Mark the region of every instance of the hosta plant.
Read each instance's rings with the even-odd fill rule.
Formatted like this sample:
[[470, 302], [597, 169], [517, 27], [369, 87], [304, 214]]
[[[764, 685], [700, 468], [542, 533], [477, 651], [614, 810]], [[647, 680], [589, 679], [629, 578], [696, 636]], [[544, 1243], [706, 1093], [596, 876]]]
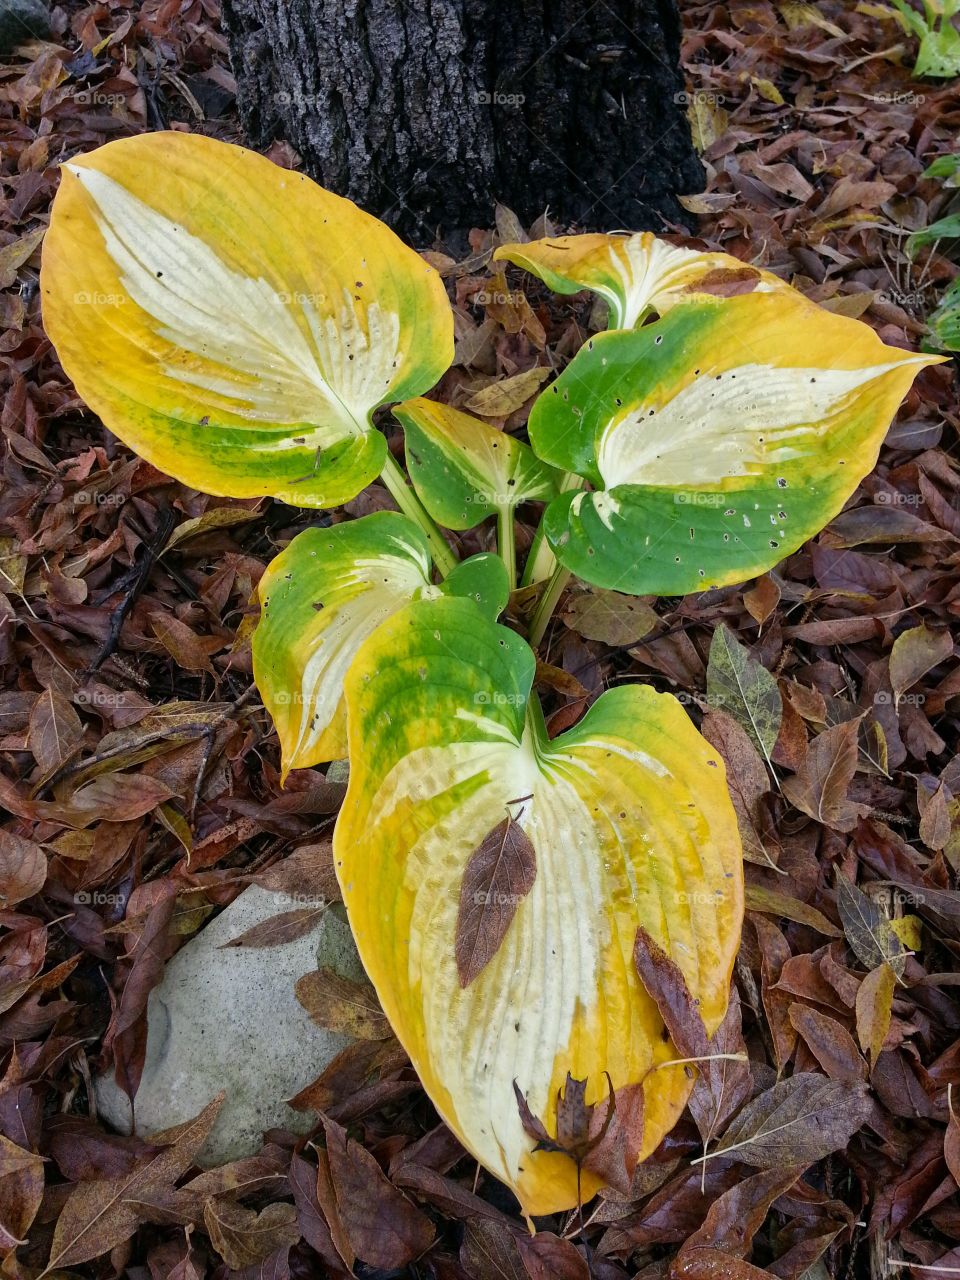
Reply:
[[[946, 288], [934, 310], [926, 317], [929, 333], [924, 345], [930, 350], [960, 352], [960, 277], [956, 277]], [[960, 214], [954, 198], [952, 203], [954, 207], [926, 227], [915, 232], [907, 238], [906, 249], [912, 259], [921, 248], [930, 248], [934, 256], [941, 247], [948, 251], [955, 251], [956, 242], [960, 239]], [[941, 179], [946, 190], [954, 191], [960, 183], [960, 154], [949, 154], [937, 158], [923, 173], [923, 177]], [[920, 276], [921, 282], [926, 274], [926, 270]]]
[[[647, 234], [567, 237], [498, 250], [563, 293], [592, 288], [607, 300], [611, 329], [592, 338], [533, 404], [527, 442], [425, 395], [453, 360], [453, 319], [439, 277], [425, 261], [355, 206], [250, 152], [196, 136], [165, 133], [111, 143], [66, 165], [44, 249], [42, 287], [46, 327], [79, 393], [125, 443], [183, 483], [222, 496], [270, 495], [307, 508], [340, 507], [380, 476], [400, 509], [306, 528], [281, 551], [260, 581], [261, 617], [253, 642], [255, 680], [280, 734], [284, 772], [348, 756], [351, 775], [333, 841], [338, 875], [360, 955], [391, 1023], [439, 1112], [473, 1156], [511, 1187], [528, 1215], [566, 1208], [607, 1181], [622, 1186], [679, 1117], [697, 1074], [675, 1047], [633, 960], [639, 931], [674, 962], [711, 1035], [724, 1017], [743, 908], [741, 845], [721, 761], [674, 697], [635, 684], [606, 690], [572, 729], [551, 738], [536, 694], [536, 647], [570, 576], [625, 592], [674, 594], [747, 579], [769, 569], [833, 518], [871, 467], [897, 406], [927, 358], [883, 345], [865, 325], [820, 311], [775, 277], [720, 254], [677, 248]], [[499, 620], [516, 580], [515, 509], [543, 503], [544, 516], [522, 577], [540, 593], [526, 636]], [[606, 1160], [570, 1157], [562, 1105], [579, 1093], [592, 1105]], [[484, 525], [496, 550], [459, 561], [448, 531]], [[372, 414], [390, 404], [405, 436], [408, 482]]]

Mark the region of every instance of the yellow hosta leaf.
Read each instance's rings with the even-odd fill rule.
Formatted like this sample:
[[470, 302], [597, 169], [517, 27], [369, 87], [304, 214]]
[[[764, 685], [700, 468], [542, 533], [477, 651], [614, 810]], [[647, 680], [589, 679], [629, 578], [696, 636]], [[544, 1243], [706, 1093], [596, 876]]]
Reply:
[[392, 512], [379, 512], [326, 529], [312, 527], [299, 534], [269, 565], [258, 586], [262, 612], [251, 644], [256, 684], [275, 723], [282, 750], [282, 778], [292, 770], [347, 756], [344, 680], [359, 647], [386, 618], [416, 599], [448, 593], [470, 595], [495, 617], [507, 600], [506, 571], [498, 557], [483, 553], [459, 564], [440, 587], [432, 585], [429, 543], [420, 529], [406, 516]]
[[571, 294], [587, 288], [600, 295], [610, 305], [610, 329], [630, 329], [643, 323], [652, 312], [662, 314], [678, 303], [696, 297], [698, 293], [763, 292], [788, 288], [778, 277], [722, 252], [706, 252], [675, 246], [647, 232], [632, 234], [594, 234], [554, 237], [526, 243], [502, 245], [493, 256], [513, 262], [536, 275], [557, 293]]
[[565, 492], [548, 505], [543, 527], [559, 561], [585, 582], [620, 591], [670, 595], [740, 582], [765, 573], [833, 519], [871, 467], [897, 408], [920, 369], [941, 359], [884, 345], [867, 325], [823, 311], [785, 287], [727, 299], [696, 297], [641, 328], [601, 333], [589, 341], [534, 405], [529, 420], [530, 443], [543, 461], [589, 480], [590, 490]]
[[[720, 757], [699, 735], [676, 699], [633, 684], [607, 691], [573, 730], [549, 741], [531, 688], [536, 658], [518, 634], [491, 622], [469, 601], [449, 597], [411, 604], [385, 622], [362, 647], [345, 681], [351, 773], [333, 842], [337, 872], [360, 955], [385, 1012], [440, 1114], [474, 1156], [513, 1189], [529, 1216], [568, 1209], [577, 1201], [577, 1170], [567, 1155], [539, 1150], [521, 1123], [513, 1082], [551, 1135], [557, 1134], [557, 1097], [568, 1075], [587, 1082], [587, 1103], [607, 1098], [609, 1077], [615, 1090], [642, 1084], [645, 1104], [641, 1158], [652, 1152], [679, 1117], [694, 1081], [681, 1066], [663, 1065], [679, 1056], [633, 964], [637, 928], [642, 926], [678, 965], [711, 1033], [724, 1015], [743, 911], [741, 846]], [[507, 818], [522, 829], [529, 864], [512, 877], [502, 869], [480, 906], [493, 914], [483, 938], [483, 965], [464, 976], [456, 961], [466, 866]], [[584, 1199], [596, 1192], [599, 1179], [584, 1173]]]
[[252, 152], [195, 134], [164, 132], [115, 141], [66, 163], [44, 244], [41, 277], [44, 324], [81, 397], [123, 441], [157, 467], [207, 493], [240, 497], [270, 495], [305, 506], [331, 506], [350, 500], [382, 470], [387, 446], [369, 417], [377, 405], [426, 391], [449, 365], [453, 355], [453, 318], [438, 274], [382, 224], [345, 200]]

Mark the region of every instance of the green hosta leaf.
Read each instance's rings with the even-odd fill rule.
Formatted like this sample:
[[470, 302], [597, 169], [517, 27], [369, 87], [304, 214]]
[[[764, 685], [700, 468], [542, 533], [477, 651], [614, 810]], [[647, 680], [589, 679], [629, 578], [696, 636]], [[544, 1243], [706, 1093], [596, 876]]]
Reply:
[[706, 676], [708, 701], [712, 708], [723, 710], [732, 716], [748, 734], [768, 762], [779, 734], [782, 715], [782, 700], [778, 684], [772, 674], [750, 656], [746, 648], [738, 643], [727, 627], [721, 624], [714, 632], [711, 642]]
[[380, 472], [386, 457], [386, 442], [370, 421], [377, 405], [419, 394], [433, 385], [453, 359], [453, 319], [439, 275], [381, 223], [332, 193], [252, 152], [196, 134], [160, 132], [115, 141], [65, 163], [44, 244], [41, 283], [44, 324], [78, 392], [124, 442], [159, 468], [207, 493], [246, 497], [269, 494], [306, 507], [334, 506], [352, 498]]
[[539, 460], [529, 446], [479, 420], [439, 402], [418, 397], [393, 409], [404, 428], [408, 470], [415, 489], [431, 516], [447, 528], [458, 530], [473, 528], [486, 517], [526, 501], [550, 501], [558, 492], [557, 478], [551, 469]]
[[943, 178], [945, 187], [956, 187], [960, 178], [960, 154], [952, 154], [937, 157], [921, 175], [926, 178]]
[[609, 303], [611, 329], [632, 328], [643, 323], [651, 313], [662, 314], [676, 304], [706, 293], [721, 296], [757, 291], [762, 292], [787, 288], [779, 278], [722, 252], [705, 252], [673, 245], [647, 232], [632, 234], [591, 234], [556, 237], [520, 244], [505, 244], [495, 251], [494, 259], [511, 261], [536, 275], [558, 294], [574, 294], [587, 287]]
[[826, 312], [787, 290], [726, 299], [691, 301], [638, 330], [602, 333], [590, 341], [534, 406], [528, 427], [535, 452], [553, 466], [586, 477], [594, 491], [564, 493], [552, 502], [544, 515], [547, 538], [562, 564], [588, 583], [637, 594], [677, 594], [757, 577], [799, 547], [837, 513], [873, 464], [889, 423], [918, 370], [939, 359], [885, 346], [865, 324]]
[[934, 78], [952, 78], [960, 75], [960, 34], [946, 16], [942, 17], [938, 27], [925, 33], [921, 40], [918, 55], [913, 74], [918, 77], [927, 76]]
[[284, 777], [288, 770], [346, 756], [345, 713], [342, 698], [344, 679], [358, 648], [383, 620], [421, 594], [440, 595], [430, 580], [431, 562], [427, 540], [414, 523], [399, 513], [381, 512], [327, 529], [313, 528], [300, 533], [269, 565], [260, 582], [261, 617], [253, 637], [254, 678], [275, 723], [282, 748]]
[[952, 240], [960, 237], [960, 213], [954, 213], [941, 218], [928, 226], [910, 235], [905, 242], [905, 247], [909, 255], [913, 256], [920, 247], [942, 240]]
[[479, 553], [456, 565], [440, 585], [442, 594], [471, 598], [491, 621], [495, 621], [506, 606], [509, 595], [509, 587], [504, 563], [498, 555], [491, 553]]
[[942, 349], [950, 351], [960, 351], [960, 280], [955, 280], [944, 294], [938, 307], [927, 319], [936, 344]]
[[459, 565], [442, 587], [432, 586], [429, 546], [415, 523], [399, 513], [381, 512], [327, 529], [315, 528], [300, 533], [271, 563], [260, 582], [261, 618], [252, 639], [255, 681], [275, 723], [282, 748], [284, 777], [290, 771], [347, 755], [343, 687], [346, 674], [361, 644], [385, 619], [415, 599], [451, 592], [470, 595], [491, 619], [502, 609], [508, 595], [505, 569], [495, 555], [477, 556]]
[[[711, 1033], [723, 1017], [742, 913], [741, 845], [721, 763], [674, 698], [634, 685], [606, 691], [574, 729], [550, 741], [531, 691], [536, 657], [516, 633], [492, 623], [468, 600], [449, 598], [415, 602], [388, 619], [362, 647], [346, 680], [351, 776], [334, 837], [335, 859], [353, 934], [385, 1012], [442, 1117], [476, 1158], [514, 1188], [527, 1214], [549, 1213], [577, 1203], [577, 1169], [564, 1155], [534, 1149], [515, 1103], [514, 1084], [552, 1136], [556, 1134], [556, 1098], [568, 1074], [588, 1082], [588, 1104], [605, 1099], [608, 1088], [642, 1084], [645, 1095], [644, 1155], [653, 1149], [678, 1118], [693, 1082], [681, 1066], [654, 1068], [677, 1056], [655, 1005], [639, 981], [632, 957], [637, 928], [642, 926], [677, 963]], [[462, 902], [467, 869], [480, 901]], [[509, 818], [527, 839], [506, 846]], [[598, 1185], [584, 1173], [585, 1199]]]

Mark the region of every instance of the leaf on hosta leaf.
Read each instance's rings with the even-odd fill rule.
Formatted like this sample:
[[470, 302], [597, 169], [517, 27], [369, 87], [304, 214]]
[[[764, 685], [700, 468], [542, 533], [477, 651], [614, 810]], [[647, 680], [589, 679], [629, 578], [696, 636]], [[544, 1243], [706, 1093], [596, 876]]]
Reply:
[[360, 1259], [374, 1267], [393, 1270], [405, 1267], [429, 1248], [434, 1239], [435, 1231], [430, 1219], [412, 1204], [384, 1175], [374, 1157], [347, 1134], [345, 1129], [327, 1117], [322, 1117], [330, 1176], [341, 1221], [353, 1250]]
[[[442, 1118], [477, 1159], [515, 1189], [526, 1213], [548, 1212], [577, 1203], [576, 1169], [560, 1153], [534, 1152], [513, 1101], [513, 1082], [552, 1137], [556, 1137], [556, 1097], [567, 1076], [587, 1081], [586, 1106], [642, 1081], [645, 1095], [644, 1154], [653, 1149], [677, 1119], [692, 1084], [680, 1067], [651, 1070], [672, 1056], [655, 1003], [645, 992], [631, 963], [635, 930], [642, 924], [680, 967], [708, 1026], [714, 1030], [724, 1015], [741, 920], [742, 870], [738, 833], [720, 762], [673, 698], [633, 684], [604, 692], [574, 729], [549, 741], [531, 691], [536, 657], [519, 635], [488, 620], [468, 600], [448, 598], [414, 603], [385, 622], [361, 649], [346, 681], [352, 775], [333, 839], [337, 868], [354, 938], [383, 1008]], [[455, 947], [463, 875], [471, 856], [495, 824], [510, 813], [535, 847], [536, 873], [493, 957], [465, 989], [460, 986]], [[600, 1179], [584, 1173], [584, 1199], [595, 1192]]]
[[858, 988], [855, 1007], [857, 1036], [862, 1050], [869, 1055], [871, 1064], [876, 1064], [891, 1023], [893, 997], [896, 984], [896, 975], [888, 963], [881, 963], [869, 972]]
[[781, 1081], [746, 1105], [731, 1124], [713, 1152], [714, 1156], [735, 1154], [738, 1161], [755, 1167], [770, 1169], [791, 1165], [807, 1166], [844, 1147], [866, 1121], [872, 1107], [864, 1083], [848, 1084], [818, 1074], [801, 1072]]
[[251, 643], [256, 684], [274, 721], [281, 742], [284, 779], [291, 770], [347, 756], [343, 683], [358, 648], [382, 621], [414, 599], [463, 590], [495, 615], [507, 601], [508, 587], [503, 563], [494, 555], [477, 556], [458, 565], [442, 588], [432, 585], [429, 546], [422, 532], [408, 517], [392, 512], [379, 512], [326, 529], [314, 527], [299, 534], [270, 564], [260, 581], [261, 616]]
[[541, 366], [537, 366], [528, 370], [494, 382], [473, 394], [464, 404], [467, 409], [487, 417], [504, 418], [519, 408], [533, 395], [550, 375], [551, 369]]
[[41, 1157], [17, 1145], [0, 1134], [0, 1256], [4, 1256], [21, 1244], [26, 1243], [27, 1233], [41, 1204], [44, 1188], [44, 1162]]
[[887, 964], [898, 978], [903, 975], [906, 959], [905, 949], [877, 904], [837, 870], [836, 875], [837, 908], [842, 922], [846, 939], [858, 960], [870, 971], [880, 964]]
[[739, 723], [768, 761], [779, 734], [782, 714], [782, 700], [777, 682], [773, 675], [750, 655], [724, 624], [720, 624], [712, 635], [706, 676], [707, 698], [711, 708], [726, 711]]
[[897, 699], [930, 670], [951, 656], [954, 648], [952, 636], [948, 630], [935, 630], [922, 625], [910, 629], [900, 634], [893, 643], [889, 660], [890, 683]]
[[494, 259], [510, 261], [539, 277], [550, 289], [562, 294], [575, 294], [586, 287], [606, 299], [610, 309], [609, 329], [631, 329], [641, 324], [653, 312], [662, 315], [667, 309], [696, 295], [705, 285], [716, 288], [725, 274], [750, 277], [752, 288], [762, 292], [787, 288], [779, 278], [722, 252], [703, 252], [670, 244], [648, 232], [633, 234], [591, 234], [554, 237], [526, 243], [503, 245], [494, 252]]
[[564, 623], [583, 637], [617, 647], [624, 647], [638, 642], [657, 625], [658, 616], [651, 606], [631, 596], [596, 588], [588, 588], [569, 597], [562, 614]]
[[865, 808], [847, 800], [847, 791], [856, 771], [858, 758], [857, 733], [859, 721], [851, 720], [831, 727], [818, 735], [810, 744], [804, 761], [796, 775], [783, 781], [783, 793], [794, 806], [823, 824], [839, 831], [850, 831]]
[[390, 1027], [378, 1003], [374, 989], [367, 983], [355, 982], [344, 977], [331, 968], [322, 968], [303, 975], [295, 985], [296, 998], [317, 1025], [359, 1040], [379, 1040], [391, 1037]]
[[536, 401], [529, 418], [529, 437], [538, 456], [553, 466], [588, 479], [593, 490], [564, 492], [549, 505], [544, 518], [547, 538], [562, 564], [586, 582], [633, 593], [679, 594], [757, 577], [794, 551], [837, 514], [874, 462], [890, 421], [918, 371], [939, 359], [885, 346], [865, 324], [820, 310], [789, 289], [718, 300], [699, 297], [640, 329], [602, 333], [589, 340], [556, 381]]
[[345, 200], [255, 153], [193, 133], [157, 132], [115, 141], [65, 164], [44, 243], [41, 277], [44, 323], [66, 371], [84, 400], [125, 443], [160, 469], [204, 492], [244, 497], [270, 494], [300, 506], [327, 507], [349, 501], [381, 471], [386, 454], [385, 438], [372, 427], [371, 412], [380, 404], [418, 394], [432, 386], [453, 359], [453, 319], [439, 275], [380, 222]]
[[394, 413], [404, 428], [406, 459], [411, 480], [429, 514], [446, 528], [460, 530], [472, 528], [489, 516], [527, 501], [549, 501], [558, 493], [557, 474], [538, 459], [529, 446], [490, 425], [439, 402], [418, 397], [394, 408]]
[[231, 1270], [238, 1271], [248, 1267], [255, 1267], [280, 1249], [292, 1247], [300, 1238], [296, 1207], [284, 1202], [269, 1204], [260, 1213], [222, 1197], [207, 1199], [203, 1209], [203, 1221], [213, 1246]]
[[574, 1079], [568, 1071], [563, 1087], [558, 1091], [556, 1105], [556, 1137], [551, 1137], [543, 1122], [533, 1114], [526, 1099], [515, 1081], [513, 1086], [520, 1116], [525, 1132], [536, 1141], [535, 1151], [546, 1151], [564, 1154], [580, 1165], [605, 1135], [614, 1112], [614, 1098], [608, 1097], [602, 1107], [603, 1120], [594, 1121], [601, 1113], [601, 1104], [587, 1104], [586, 1099], [587, 1081]]
[[496, 953], [520, 904], [531, 889], [537, 873], [535, 848], [519, 821], [522, 810], [521, 800], [516, 822], [510, 813], [487, 834], [470, 856], [463, 873], [455, 937], [455, 952], [460, 986], [465, 987], [477, 977]]

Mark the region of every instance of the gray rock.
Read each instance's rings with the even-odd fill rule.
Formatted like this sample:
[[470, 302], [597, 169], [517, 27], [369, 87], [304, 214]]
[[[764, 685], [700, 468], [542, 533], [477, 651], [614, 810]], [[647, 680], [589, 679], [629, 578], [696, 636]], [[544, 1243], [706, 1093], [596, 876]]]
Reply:
[[41, 0], [0, 0], [0, 54], [7, 54], [21, 45], [35, 39], [46, 39], [50, 33], [50, 19], [47, 5]]
[[[198, 1162], [208, 1167], [257, 1152], [264, 1130], [277, 1126], [304, 1133], [314, 1124], [313, 1114], [294, 1111], [284, 1101], [314, 1080], [350, 1039], [315, 1025], [295, 997], [294, 983], [316, 967], [330, 967], [354, 981], [364, 976], [342, 908], [333, 906], [322, 913], [314, 930], [293, 942], [262, 948], [217, 948], [255, 925], [297, 905], [255, 886], [246, 889], [233, 903], [185, 945], [167, 965], [161, 984], [149, 995], [146, 1063], [135, 1102], [136, 1132], [144, 1137], [191, 1119], [223, 1088], [227, 1096]], [[94, 1083], [98, 1113], [122, 1133], [132, 1131], [130, 1103], [109, 1072]]]

